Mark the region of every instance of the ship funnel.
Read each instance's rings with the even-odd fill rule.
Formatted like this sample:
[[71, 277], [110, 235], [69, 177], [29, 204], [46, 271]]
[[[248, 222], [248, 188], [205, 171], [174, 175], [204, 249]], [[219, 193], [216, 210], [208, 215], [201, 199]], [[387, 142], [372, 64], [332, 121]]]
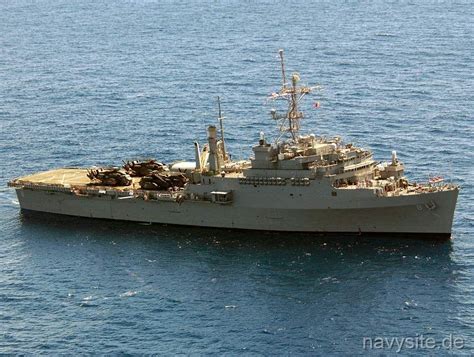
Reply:
[[194, 141], [195, 151], [195, 155], [196, 169], [200, 172], [202, 168], [201, 165], [201, 158], [199, 145], [197, 141], [195, 143]]
[[208, 131], [209, 153], [209, 167], [210, 171], [216, 172], [218, 168], [217, 146], [217, 130], [215, 126], [212, 125], [208, 127]]
[[214, 125], [210, 125], [208, 128], [208, 132], [209, 138], [215, 138], [213, 139], [217, 138], [217, 130], [215, 126]]

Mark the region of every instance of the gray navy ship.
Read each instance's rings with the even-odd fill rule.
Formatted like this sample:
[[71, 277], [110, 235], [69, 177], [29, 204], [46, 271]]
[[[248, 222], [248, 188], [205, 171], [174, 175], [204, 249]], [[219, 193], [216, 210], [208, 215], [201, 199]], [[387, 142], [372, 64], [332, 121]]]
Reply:
[[226, 148], [223, 120], [219, 105], [218, 126], [208, 126], [208, 140], [202, 147], [194, 142], [194, 162], [181, 161], [166, 165], [154, 160], [128, 161], [121, 167], [85, 168], [63, 168], [38, 173], [11, 180], [8, 185], [15, 188], [21, 209], [75, 216], [154, 223], [274, 231], [325, 233], [375, 234], [395, 234], [446, 239], [450, 237], [459, 187], [445, 183], [441, 177], [433, 177], [425, 183], [410, 182], [404, 175], [404, 167], [393, 150], [389, 162], [376, 162], [369, 150], [343, 143], [339, 137], [327, 138], [311, 134], [303, 135], [299, 129], [303, 114], [299, 109], [301, 100], [317, 88], [299, 85], [299, 74], [293, 73], [287, 80], [282, 50], [280, 50], [282, 85], [278, 92], [272, 93], [269, 99], [286, 103], [282, 114], [273, 109], [270, 114], [279, 129], [275, 139], [269, 142], [263, 132], [253, 149], [253, 156], [248, 160], [232, 160]]

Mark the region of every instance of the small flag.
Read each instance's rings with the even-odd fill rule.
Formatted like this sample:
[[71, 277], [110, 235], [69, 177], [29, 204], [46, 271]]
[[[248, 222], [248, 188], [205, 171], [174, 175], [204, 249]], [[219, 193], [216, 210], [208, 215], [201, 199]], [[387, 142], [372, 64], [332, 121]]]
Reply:
[[320, 103], [318, 102], [314, 102], [313, 105], [314, 108], [316, 109], [320, 108]]

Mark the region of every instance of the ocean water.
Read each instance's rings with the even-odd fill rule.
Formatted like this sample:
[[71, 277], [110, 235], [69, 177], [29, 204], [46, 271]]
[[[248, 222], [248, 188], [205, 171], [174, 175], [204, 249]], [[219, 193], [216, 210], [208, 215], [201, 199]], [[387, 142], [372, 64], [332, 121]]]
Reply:
[[[471, 354], [474, 350], [474, 216], [473, 212], [474, 90], [474, 4], [470, 1], [355, 1], [268, 0], [264, 1], [87, 1], [0, 1], [0, 329], [0, 353], [45, 354], [109, 354], [324, 355], [393, 354], [396, 348], [363, 347], [364, 338], [433, 338], [439, 349], [403, 347], [402, 354]], [[268, 113], [272, 105], [264, 99], [280, 85], [278, 49], [285, 48], [288, 72], [300, 71], [303, 82], [322, 86], [305, 105], [304, 130], [321, 135], [339, 135], [364, 147], [370, 147], [378, 160], [388, 160], [391, 150], [397, 150], [410, 178], [420, 181], [439, 174], [461, 186], [451, 242], [442, 243], [374, 237], [369, 239], [248, 232], [124, 223], [21, 213], [14, 192], [6, 187], [8, 179], [53, 167], [116, 164], [127, 158], [154, 157], [166, 161], [193, 158], [193, 140], [205, 141], [207, 124], [217, 123], [216, 95], [222, 98], [229, 148], [234, 157], [247, 158], [261, 130], [270, 138], [277, 133]], [[464, 348], [449, 349], [438, 344], [449, 336], [460, 339]], [[312, 99], [321, 102], [321, 109], [311, 109]]]

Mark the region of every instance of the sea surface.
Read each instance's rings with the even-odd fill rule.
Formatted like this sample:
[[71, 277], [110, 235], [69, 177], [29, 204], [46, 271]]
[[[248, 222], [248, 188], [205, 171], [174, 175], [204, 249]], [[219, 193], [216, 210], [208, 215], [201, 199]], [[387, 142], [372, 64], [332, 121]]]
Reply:
[[[436, 349], [403, 347], [402, 354], [469, 354], [474, 352], [474, 154], [474, 4], [470, 1], [401, 0], [343, 1], [276, 0], [258, 1], [156, 1], [152, 0], [92, 1], [7, 0], [0, 2], [0, 354], [107, 354], [324, 355], [395, 354], [395, 348], [363, 345], [364, 338], [432, 338], [438, 344]], [[461, 186], [451, 242], [439, 243], [401, 239], [315, 236], [146, 225], [21, 213], [14, 192], [6, 187], [7, 180], [37, 171], [66, 166], [120, 165], [123, 158], [154, 157], [165, 162], [193, 158], [193, 140], [206, 141], [206, 126], [217, 122], [216, 96], [221, 96], [229, 148], [234, 158], [248, 158], [261, 130], [273, 139], [278, 130], [268, 114], [273, 105], [265, 99], [281, 85], [278, 51], [284, 47], [288, 74], [298, 70], [304, 83], [322, 86], [304, 105], [304, 131], [327, 136], [341, 135], [347, 141], [373, 150], [376, 160], [388, 160], [395, 149], [411, 180], [426, 181], [430, 175], [440, 175]], [[464, 348], [451, 349], [438, 345], [448, 336], [462, 340]], [[321, 103], [319, 110], [312, 107], [314, 100]]]

